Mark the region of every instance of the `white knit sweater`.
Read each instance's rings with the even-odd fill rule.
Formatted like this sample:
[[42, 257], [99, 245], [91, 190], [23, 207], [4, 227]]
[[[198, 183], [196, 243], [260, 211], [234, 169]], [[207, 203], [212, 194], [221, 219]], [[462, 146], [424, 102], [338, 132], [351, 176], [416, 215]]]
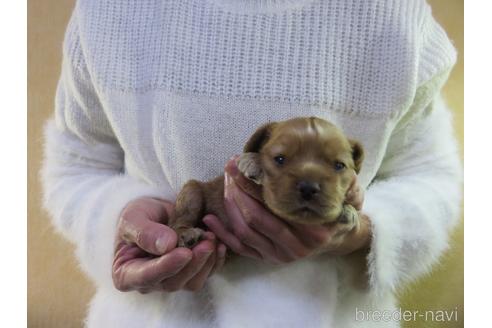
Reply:
[[[457, 220], [460, 202], [460, 167], [448, 111], [437, 96], [455, 60], [455, 51], [441, 27], [432, 18], [429, 6], [422, 0], [179, 0], [157, 1], [87, 0], [78, 2], [65, 37], [62, 74], [57, 92], [55, 119], [46, 126], [45, 162], [42, 174], [46, 204], [59, 231], [76, 244], [79, 263], [97, 286], [97, 293], [91, 304], [87, 322], [90, 327], [308, 327], [397, 326], [397, 322], [356, 322], [355, 310], [384, 310], [396, 307], [393, 294], [398, 287], [427, 271], [447, 246], [448, 234]], [[374, 233], [369, 257], [370, 289], [363, 293], [343, 284], [344, 271], [338, 271], [335, 259], [324, 256], [275, 268], [248, 260], [227, 267], [211, 279], [205, 290], [194, 294], [188, 292], [139, 294], [135, 292], [120, 293], [112, 287], [111, 268], [115, 228], [120, 212], [130, 200], [143, 196], [154, 196], [172, 200], [187, 179], [208, 179], [221, 174], [227, 158], [240, 152], [244, 143], [258, 126], [268, 121], [313, 115], [335, 122], [351, 137], [363, 142], [367, 155], [359, 180], [367, 190], [364, 210], [372, 221]]]

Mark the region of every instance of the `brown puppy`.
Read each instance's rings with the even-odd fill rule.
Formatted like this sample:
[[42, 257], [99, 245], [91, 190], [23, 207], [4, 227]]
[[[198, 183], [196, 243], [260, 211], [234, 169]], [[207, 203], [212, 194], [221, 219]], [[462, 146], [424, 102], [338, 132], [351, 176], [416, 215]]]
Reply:
[[[269, 210], [277, 216], [291, 222], [307, 224], [320, 224], [338, 221], [340, 230], [346, 231], [354, 228], [358, 222], [358, 212], [350, 205], [344, 203], [345, 196], [354, 175], [359, 172], [364, 156], [362, 147], [357, 141], [349, 140], [335, 125], [320, 118], [299, 118], [267, 124], [259, 128], [245, 145], [244, 152], [238, 159], [238, 168], [245, 176], [261, 186], [261, 200]], [[227, 224], [227, 218], [224, 207], [224, 177], [220, 176], [210, 182], [188, 181], [177, 197], [175, 212], [168, 225], [178, 233], [180, 247], [193, 247], [199, 240], [203, 233], [201, 219], [207, 214], [214, 214]]]

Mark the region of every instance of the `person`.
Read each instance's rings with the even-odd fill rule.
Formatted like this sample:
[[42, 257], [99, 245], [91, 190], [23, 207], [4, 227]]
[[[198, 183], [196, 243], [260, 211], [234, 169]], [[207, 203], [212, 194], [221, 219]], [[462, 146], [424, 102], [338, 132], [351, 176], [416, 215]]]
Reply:
[[[390, 316], [396, 308], [395, 291], [429, 270], [448, 245], [449, 232], [455, 225], [459, 214], [461, 170], [449, 112], [439, 93], [457, 57], [453, 46], [423, 0], [400, 1], [392, 0], [237, 0], [103, 1], [79, 0], [76, 5], [65, 36], [61, 77], [57, 89], [54, 119], [45, 126], [45, 160], [42, 172], [45, 204], [58, 230], [75, 243], [78, 260], [98, 289], [89, 307], [87, 327], [396, 327], [400, 324]], [[239, 153], [250, 135], [259, 125], [298, 116], [317, 116], [335, 123], [351, 138], [361, 141], [367, 157], [346, 201], [361, 207], [361, 229], [343, 236], [341, 245], [332, 244], [329, 227], [291, 226], [275, 217], [240, 188], [244, 181], [230, 157]], [[210, 214], [203, 219], [210, 231], [193, 250], [176, 247], [176, 235], [166, 224], [181, 186], [189, 179], [207, 180], [222, 173], [226, 162], [226, 202], [230, 224], [226, 227]], [[364, 278], [363, 285], [353, 284], [353, 271]], [[231, 260], [224, 258], [227, 249], [240, 255]], [[349, 263], [347, 254], [359, 254], [357, 263]]]

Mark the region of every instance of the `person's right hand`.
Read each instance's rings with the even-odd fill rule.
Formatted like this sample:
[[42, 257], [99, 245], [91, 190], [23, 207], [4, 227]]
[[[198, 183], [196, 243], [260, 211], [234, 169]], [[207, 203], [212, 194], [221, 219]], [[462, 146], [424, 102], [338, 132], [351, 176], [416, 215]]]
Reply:
[[165, 224], [174, 209], [174, 205], [168, 201], [152, 198], [142, 198], [130, 202], [122, 212], [118, 225], [115, 252], [112, 269], [112, 276], [115, 287], [121, 291], [129, 291], [134, 290], [144, 293], [155, 291], [173, 292], [181, 289], [195, 291], [202, 288], [207, 278], [224, 264], [226, 249], [225, 245], [217, 241], [213, 233], [207, 232], [204, 239], [191, 250], [186, 248], [176, 248], [177, 236], [175, 232]]

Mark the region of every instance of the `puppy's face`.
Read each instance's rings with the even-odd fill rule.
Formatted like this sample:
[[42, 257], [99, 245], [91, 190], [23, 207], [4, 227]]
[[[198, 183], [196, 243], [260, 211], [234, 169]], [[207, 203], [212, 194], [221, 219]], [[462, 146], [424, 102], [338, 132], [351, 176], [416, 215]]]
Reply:
[[261, 179], [256, 179], [263, 187], [263, 196], [266, 204], [274, 214], [284, 219], [300, 223], [317, 224], [336, 221], [341, 212], [346, 193], [355, 174], [359, 172], [363, 157], [363, 151], [361, 145], [357, 142], [347, 139], [341, 131], [334, 125], [322, 119], [312, 117], [310, 118], [297, 118], [286, 121], [268, 124], [258, 129], [245, 146], [244, 153], [253, 153], [256, 158], [256, 164], [261, 172]]

